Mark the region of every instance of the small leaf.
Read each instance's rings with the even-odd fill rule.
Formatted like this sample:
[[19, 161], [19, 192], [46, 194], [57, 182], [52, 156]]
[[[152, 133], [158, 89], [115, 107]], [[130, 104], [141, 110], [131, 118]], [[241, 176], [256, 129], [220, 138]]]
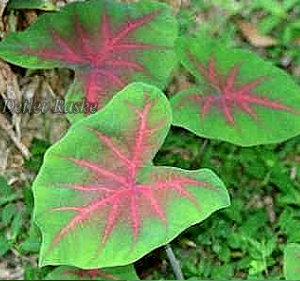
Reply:
[[7, 182], [6, 178], [0, 175], [0, 206], [5, 204], [9, 202], [15, 198], [18, 197], [12, 192], [11, 188]]
[[138, 276], [137, 276], [135, 271], [133, 265], [128, 265], [128, 266], [108, 268], [104, 269], [98, 269], [84, 270], [73, 267], [65, 266], [59, 266], [46, 276], [45, 280], [139, 280]]
[[189, 171], [171, 167], [156, 167], [152, 165], [152, 160], [163, 142], [170, 127], [171, 113], [168, 101], [161, 91], [154, 87], [139, 83], [135, 83], [124, 89], [101, 111], [77, 123], [72, 127], [64, 138], [46, 153], [45, 160], [33, 187], [35, 200], [34, 217], [43, 234], [40, 265], [67, 264], [86, 269], [100, 268], [130, 264], [152, 250], [167, 243], [188, 227], [203, 220], [215, 211], [229, 205], [229, 197], [224, 185], [214, 173], [206, 169]]
[[24, 164], [26, 168], [31, 170], [35, 172], [38, 172], [39, 169], [42, 164], [44, 154], [50, 145], [50, 143], [39, 139], [34, 138], [32, 142], [30, 150], [31, 156], [32, 157], [28, 160], [25, 160], [25, 162]]
[[8, 204], [3, 208], [1, 217], [1, 221], [4, 226], [8, 226], [11, 222], [16, 214], [18, 213], [18, 209], [15, 204]]
[[0, 236], [0, 257], [1, 257], [6, 254], [9, 250], [10, 248], [10, 244], [8, 240], [4, 237], [1, 234]]
[[283, 18], [287, 17], [287, 14], [285, 9], [284, 8], [286, 0], [281, 2], [282, 1], [264, 0], [255, 0], [254, 2], [253, 0], [254, 6], [258, 9], [262, 9], [267, 11], [271, 13], [272, 15]]
[[219, 43], [205, 38], [182, 38], [178, 43], [178, 52], [183, 64], [196, 77], [196, 85], [184, 91], [173, 97], [171, 102], [174, 114], [173, 124], [187, 129], [200, 136], [227, 141], [243, 146], [247, 146], [284, 141], [300, 133], [300, 88], [286, 73], [263, 60], [253, 53], [245, 50], [226, 48]]
[[23, 223], [23, 215], [21, 211], [20, 213], [20, 209], [15, 215], [11, 225], [11, 239], [14, 240], [15, 240], [20, 233], [21, 228]]
[[25, 254], [32, 253], [38, 253], [40, 248], [41, 242], [41, 236], [40, 232], [38, 228], [35, 224], [33, 224], [30, 229], [29, 234], [27, 238], [24, 242], [20, 244], [20, 248], [21, 252]]
[[299, 280], [300, 278], [300, 244], [292, 243], [291, 243], [286, 246], [284, 254], [284, 274], [286, 279], [289, 280]]
[[8, 185], [7, 181], [4, 177], [0, 175], [0, 194], [1, 196], [5, 196], [11, 193], [12, 193], [9, 185]]
[[[88, 105], [96, 105], [98, 109], [104, 106], [115, 93], [131, 82], [138, 81], [150, 83], [162, 88], [166, 85], [169, 76], [176, 63], [176, 57], [173, 48], [177, 33], [177, 23], [168, 6], [162, 3], [152, 2], [145, 2], [130, 4], [120, 3], [112, 1], [91, 1], [84, 3], [74, 3], [66, 6], [58, 12], [40, 16], [37, 21], [24, 32], [9, 34], [0, 45], [0, 56], [12, 63], [34, 69], [61, 67], [72, 68], [75, 72], [75, 83], [69, 92], [68, 99], [72, 102], [79, 102], [85, 99]], [[84, 117], [84, 114], [69, 115], [70, 119], [74, 121]]]

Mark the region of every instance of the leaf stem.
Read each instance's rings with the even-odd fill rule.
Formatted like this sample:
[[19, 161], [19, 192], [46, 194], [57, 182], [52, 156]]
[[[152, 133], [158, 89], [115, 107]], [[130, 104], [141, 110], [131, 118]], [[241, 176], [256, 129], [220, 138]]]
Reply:
[[172, 249], [170, 244], [168, 244], [165, 246], [165, 250], [171, 266], [174, 274], [177, 280], [185, 280], [182, 272], [180, 264], [175, 255]]
[[209, 139], [203, 139], [203, 142], [200, 148], [199, 154], [198, 157], [201, 157], [201, 159], [207, 146], [209, 141], [207, 140]]

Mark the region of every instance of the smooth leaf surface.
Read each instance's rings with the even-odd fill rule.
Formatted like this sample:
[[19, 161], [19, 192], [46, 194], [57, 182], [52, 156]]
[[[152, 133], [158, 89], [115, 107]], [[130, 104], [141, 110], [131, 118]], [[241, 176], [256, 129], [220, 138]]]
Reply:
[[49, 11], [56, 10], [56, 6], [54, 5], [54, 1], [50, 0], [10, 0], [8, 4], [8, 8], [11, 9], [38, 9], [45, 10]]
[[279, 142], [300, 134], [300, 88], [286, 73], [247, 50], [229, 49], [214, 41], [201, 38], [182, 38], [178, 43], [178, 52], [184, 66], [194, 75], [196, 82], [194, 86], [174, 96], [171, 101], [174, 113], [174, 125], [183, 127], [200, 136], [227, 141], [239, 145], [246, 146]]
[[[7, 36], [0, 45], [0, 57], [10, 62], [28, 68], [37, 69], [59, 67], [66, 67], [75, 70], [75, 83], [69, 92], [68, 97], [71, 102], [80, 102], [84, 98], [89, 105], [96, 105], [99, 109], [106, 104], [115, 93], [131, 82], [146, 82], [162, 88], [165, 86], [171, 72], [176, 63], [176, 56], [173, 49], [175, 40], [177, 36], [177, 23], [168, 6], [162, 3], [143, 1], [139, 3], [128, 4], [111, 1], [89, 1], [89, 2], [69, 4], [58, 12], [40, 16], [37, 21], [24, 32], [13, 33]], [[69, 115], [72, 120], [77, 120], [85, 115]]]
[[284, 254], [284, 274], [286, 279], [289, 280], [300, 280], [300, 245], [295, 243], [291, 243], [286, 246]]
[[108, 268], [104, 269], [99, 269], [85, 270], [79, 269], [75, 267], [63, 266], [59, 266], [46, 276], [45, 280], [139, 280], [138, 276], [137, 276], [133, 265], [128, 265], [128, 266]]
[[171, 109], [168, 101], [161, 91], [154, 87], [141, 83], [134, 83], [123, 90], [101, 111], [75, 124], [61, 141], [53, 146], [46, 154], [43, 165], [33, 187], [35, 200], [34, 219], [43, 232], [43, 242], [40, 257], [40, 265], [67, 264], [86, 269], [100, 268], [130, 264], [152, 250], [170, 241], [186, 228], [205, 219], [213, 212], [230, 204], [227, 191], [220, 179], [211, 171], [207, 169], [189, 171], [171, 167], [156, 167], [152, 165], [152, 160], [163, 142], [169, 130], [171, 121]]

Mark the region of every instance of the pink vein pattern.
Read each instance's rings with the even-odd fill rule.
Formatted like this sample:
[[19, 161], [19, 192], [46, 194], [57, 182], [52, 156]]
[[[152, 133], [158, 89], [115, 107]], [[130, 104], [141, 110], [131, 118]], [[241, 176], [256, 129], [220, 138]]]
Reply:
[[87, 131], [96, 137], [103, 148], [99, 162], [71, 157], [62, 157], [74, 165], [91, 173], [94, 183], [61, 184], [60, 188], [68, 188], [86, 195], [90, 194], [92, 199], [88, 203], [81, 206], [65, 206], [52, 209], [51, 212], [71, 212], [75, 215], [55, 236], [52, 246], [56, 245], [69, 234], [90, 221], [92, 217], [101, 217], [101, 232], [99, 236], [102, 244], [105, 244], [116, 227], [120, 223], [132, 232], [133, 242], [137, 240], [145, 218], [151, 218], [158, 219], [163, 225], [167, 226], [168, 221], [166, 210], [169, 201], [176, 197], [187, 201], [199, 211], [200, 207], [199, 202], [189, 190], [189, 188], [204, 188], [215, 190], [216, 188], [203, 181], [198, 180], [182, 172], [166, 171], [161, 174], [154, 172], [148, 174], [147, 180], [138, 180], [139, 172], [149, 161], [153, 156], [146, 153], [159, 147], [159, 134], [165, 122], [154, 123], [150, 121], [151, 110], [157, 101], [151, 101], [146, 97], [144, 107], [140, 108], [126, 103], [130, 108], [135, 119], [134, 130], [124, 137], [121, 143], [118, 139], [109, 136], [88, 126]]
[[103, 12], [98, 34], [92, 36], [80, 20], [76, 13], [73, 18], [74, 24], [74, 34], [76, 35], [71, 38], [67, 38], [58, 31], [51, 29], [50, 31], [54, 45], [52, 48], [44, 48], [40, 50], [34, 50], [34, 54], [42, 58], [47, 59], [59, 60], [67, 66], [74, 68], [80, 81], [84, 81], [85, 98], [88, 104], [97, 104], [100, 108], [111, 98], [113, 94], [125, 86], [132, 81], [133, 75], [137, 72], [143, 73], [153, 78], [145, 65], [138, 61], [140, 52], [152, 50], [167, 49], [167, 47], [159, 46], [138, 42], [135, 38], [135, 32], [147, 25], [159, 15], [162, 11], [159, 10], [135, 19], [128, 19], [116, 32], [116, 27], [113, 25], [107, 12]]
[[210, 112], [213, 106], [216, 106], [222, 113], [229, 125], [234, 125], [235, 121], [233, 113], [234, 107], [242, 111], [249, 115], [253, 119], [257, 121], [260, 120], [252, 105], [261, 106], [274, 110], [280, 110], [295, 114], [299, 114], [300, 112], [292, 108], [281, 103], [281, 102], [272, 100], [266, 97], [262, 97], [255, 94], [254, 90], [266, 80], [266, 77], [260, 77], [255, 80], [244, 85], [240, 85], [238, 79], [238, 74], [240, 69], [240, 65], [235, 65], [230, 71], [227, 77], [222, 77], [218, 72], [214, 58], [210, 59], [207, 67], [200, 63], [190, 54], [189, 56], [190, 60], [197, 68], [200, 73], [207, 81], [210, 85], [211, 89], [209, 93], [197, 93], [192, 96], [192, 100], [200, 106], [200, 115], [203, 120]]

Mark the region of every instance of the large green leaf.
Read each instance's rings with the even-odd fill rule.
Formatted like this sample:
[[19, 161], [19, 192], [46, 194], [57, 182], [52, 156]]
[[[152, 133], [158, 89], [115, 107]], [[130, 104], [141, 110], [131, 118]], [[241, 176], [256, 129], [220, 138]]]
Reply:
[[52, 11], [52, 10], [56, 10], [56, 5], [54, 5], [54, 1], [50, 0], [10, 0], [8, 4], [8, 8], [11, 9], [38, 9]]
[[279, 142], [295, 136], [300, 133], [300, 88], [286, 73], [265, 61], [250, 51], [237, 49], [230, 49], [223, 46], [218, 42], [213, 41], [206, 38], [200, 37], [198, 38], [181, 38], [178, 43], [178, 53], [184, 66], [193, 74], [196, 80], [195, 85], [172, 98], [172, 105], [174, 113], [174, 125], [183, 127], [202, 137], [222, 140], [245, 146]]
[[99, 270], [101, 269], [84, 270], [73, 267], [65, 266], [59, 266], [46, 276], [45, 280], [139, 280], [138, 276], [137, 276], [135, 271], [133, 265], [128, 265], [128, 266], [108, 268]]
[[229, 196], [222, 182], [212, 171], [205, 169], [189, 171], [171, 167], [156, 167], [152, 165], [152, 160], [163, 142], [169, 130], [171, 121], [171, 111], [168, 101], [161, 91], [154, 87], [139, 83], [130, 85], [113, 98], [111, 102], [101, 111], [75, 124], [61, 141], [53, 146], [46, 154], [43, 165], [33, 187], [35, 202], [34, 218], [43, 233], [43, 241], [40, 257], [40, 265], [67, 264], [86, 269], [126, 265], [132, 263], [154, 249], [169, 242], [186, 228], [207, 218], [212, 212], [229, 205]]
[[[95, 105], [98, 109], [105, 105], [115, 93], [131, 82], [145, 82], [153, 84], [161, 88], [165, 86], [171, 72], [176, 63], [176, 56], [173, 48], [174, 42], [177, 37], [177, 23], [168, 6], [162, 3], [147, 1], [132, 4], [128, 4], [105, 0], [71, 4], [57, 12], [40, 16], [37, 21], [24, 32], [10, 33], [0, 44], [0, 57], [12, 63], [28, 68], [37, 69], [59, 67], [67, 67], [75, 70], [75, 85], [70, 89], [68, 101], [79, 102], [84, 98], [89, 105]], [[69, 115], [71, 120], [77, 120], [84, 117], [84, 113], [83, 114]], [[87, 107], [87, 114], [91, 107]]]
[[300, 280], [300, 244], [292, 243], [291, 243], [286, 246], [284, 254], [284, 274], [286, 279], [289, 280]]

